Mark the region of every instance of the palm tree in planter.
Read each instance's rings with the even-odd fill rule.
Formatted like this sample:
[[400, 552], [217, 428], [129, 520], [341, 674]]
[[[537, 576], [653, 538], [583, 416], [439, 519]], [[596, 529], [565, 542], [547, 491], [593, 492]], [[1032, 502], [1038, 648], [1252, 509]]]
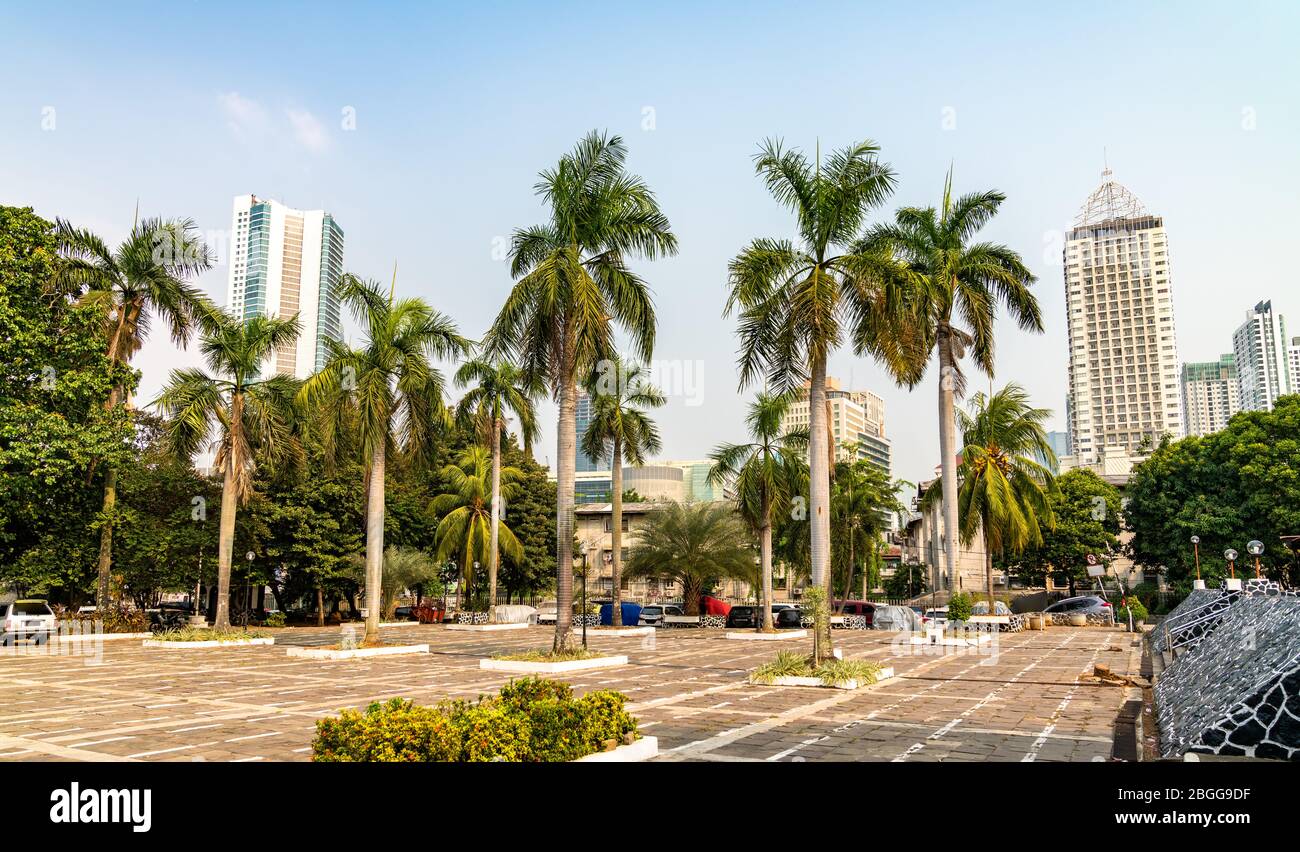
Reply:
[[600, 363], [587, 386], [592, 406], [591, 420], [581, 439], [583, 451], [592, 459], [610, 458], [611, 462], [611, 514], [612, 626], [622, 626], [621, 611], [622, 523], [623, 485], [622, 468], [624, 461], [634, 465], [644, 465], [646, 456], [657, 454], [662, 446], [657, 427], [645, 412], [645, 408], [660, 407], [666, 403], [663, 394], [647, 380], [648, 373], [642, 365], [613, 360]]
[[807, 484], [807, 453], [808, 437], [806, 430], [781, 431], [782, 422], [790, 403], [790, 396], [760, 393], [750, 407], [746, 422], [752, 442], [741, 444], [721, 444], [709, 455], [713, 462], [707, 480], [714, 485], [731, 483], [737, 495], [737, 511], [759, 536], [761, 576], [759, 601], [762, 618], [755, 628], [761, 632], [774, 632], [771, 608], [773, 598], [772, 557], [773, 517], [790, 511], [793, 496], [806, 492]]
[[415, 466], [429, 463], [437, 433], [451, 424], [451, 414], [443, 400], [444, 376], [429, 361], [465, 355], [471, 346], [451, 320], [418, 298], [394, 299], [394, 287], [385, 295], [379, 285], [346, 273], [340, 280], [340, 299], [351, 307], [367, 338], [357, 349], [337, 341], [327, 340], [327, 363], [303, 385], [301, 399], [319, 411], [339, 410], [344, 406], [354, 406], [363, 462], [368, 470], [366, 532], [366, 626], [363, 644], [378, 644], [384, 550], [385, 468], [387, 456], [400, 450], [406, 452]]
[[167, 417], [166, 437], [172, 451], [189, 462], [217, 428], [215, 465], [223, 477], [218, 552], [218, 594], [214, 628], [229, 630], [229, 594], [237, 508], [250, 500], [259, 454], [272, 464], [301, 464], [304, 450], [295, 432], [301, 421], [294, 402], [301, 383], [291, 376], [278, 374], [259, 378], [269, 359], [282, 346], [291, 345], [299, 333], [297, 315], [289, 319], [255, 317], [240, 321], [228, 317], [209, 321], [216, 324], [202, 332], [200, 348], [212, 375], [200, 369], [172, 370], [168, 384], [154, 403]]
[[501, 470], [502, 460], [501, 437], [507, 426], [507, 412], [513, 412], [519, 423], [520, 435], [527, 454], [538, 433], [534, 401], [542, 392], [540, 382], [508, 363], [495, 364], [479, 359], [466, 362], [458, 369], [455, 379], [457, 386], [474, 385], [461, 400], [457, 411], [460, 417], [471, 422], [488, 443], [491, 455], [491, 504], [490, 543], [488, 553], [488, 600], [490, 621], [495, 622], [498, 571], [500, 551], [498, 532], [502, 517]]
[[523, 558], [522, 544], [504, 521], [499, 519], [493, 509], [493, 483], [499, 488], [498, 494], [509, 501], [518, 494], [524, 473], [516, 467], [494, 467], [487, 450], [479, 446], [473, 446], [461, 452], [455, 463], [444, 466], [441, 474], [448, 490], [434, 498], [431, 508], [440, 518], [435, 534], [436, 559], [441, 563], [451, 559], [460, 565], [464, 589], [472, 590], [475, 564], [491, 564], [489, 557], [492, 548], [499, 547], [513, 563], [518, 564]]
[[[1050, 496], [1057, 491], [1052, 471], [1038, 460], [1052, 457], [1043, 425], [1052, 412], [1030, 406], [1027, 393], [1014, 383], [989, 396], [978, 392], [971, 400], [968, 412], [958, 412], [963, 436], [958, 494], [961, 545], [968, 546], [982, 530], [985, 547], [985, 576], [990, 615], [996, 612], [992, 576], [993, 554], [1015, 555], [1043, 542], [1042, 529], [1056, 527]], [[942, 493], [942, 481], [927, 493], [925, 500], [937, 499]]]
[[690, 615], [698, 615], [701, 594], [708, 583], [721, 579], [738, 579], [753, 583], [755, 579], [753, 547], [741, 518], [730, 504], [719, 502], [684, 503], [667, 502], [649, 512], [630, 553], [626, 569], [626, 577], [668, 579], [679, 582], [683, 588], [685, 612]]
[[[913, 312], [923, 323], [928, 350], [936, 352], [939, 365], [939, 420], [944, 529], [958, 530], [955, 400], [963, 395], [966, 381], [960, 363], [969, 347], [977, 367], [992, 377], [994, 361], [994, 329], [997, 305], [1000, 300], [1022, 328], [1043, 332], [1039, 304], [1029, 288], [1036, 280], [1017, 253], [1003, 245], [971, 240], [997, 213], [1006, 196], [996, 190], [969, 194], [953, 199], [951, 170], [946, 180], [941, 207], [898, 209], [893, 224], [875, 227], [858, 246], [864, 252], [888, 252], [905, 265], [915, 286], [910, 292], [916, 300]], [[945, 539], [945, 559], [950, 585], [956, 576], [958, 536], [947, 533]], [[968, 330], [953, 323], [958, 317]], [[935, 589], [939, 588], [936, 564]]]
[[624, 170], [627, 150], [621, 138], [592, 132], [552, 169], [542, 172], [535, 191], [550, 205], [549, 222], [514, 232], [511, 252], [512, 274], [518, 279], [483, 342], [486, 357], [513, 361], [528, 374], [544, 377], [558, 406], [557, 439], [557, 617], [554, 651], [569, 649], [573, 588], [574, 491], [577, 387], [601, 361], [614, 358], [614, 327], [619, 324], [627, 335], [635, 356], [647, 362], [652, 355], [656, 326], [654, 309], [648, 285], [626, 265], [630, 257], [652, 258], [676, 253], [677, 241], [646, 182]]
[[[799, 241], [757, 238], [730, 262], [727, 313], [739, 311], [741, 387], [761, 376], [778, 392], [791, 392], [806, 382], [809, 402], [810, 548], [812, 582], [830, 591], [830, 447], [825, 384], [828, 358], [848, 338], [857, 354], [875, 356], [898, 382], [910, 384], [920, 379], [924, 366], [924, 341], [907, 320], [909, 282], [888, 252], [858, 247], [868, 213], [890, 196], [896, 179], [890, 167], [877, 160], [878, 147], [868, 141], [834, 152], [823, 162], [819, 154], [814, 161], [771, 140], [756, 155], [756, 169], [774, 198], [795, 214]], [[830, 624], [818, 625], [820, 659], [831, 655]]]
[[[191, 280], [212, 267], [213, 258], [191, 220], [166, 220], [151, 218], [136, 222], [128, 236], [116, 249], [111, 249], [97, 236], [59, 219], [55, 235], [62, 260], [53, 282], [56, 291], [84, 302], [103, 305], [106, 321], [107, 356], [112, 363], [126, 368], [147, 339], [154, 317], [166, 324], [176, 345], [186, 346], [197, 324], [205, 318], [213, 316], [216, 309]], [[105, 471], [96, 594], [97, 606], [108, 607], [118, 472], [111, 467]], [[127, 401], [127, 389], [120, 383], [113, 387], [104, 408], [113, 409]]]

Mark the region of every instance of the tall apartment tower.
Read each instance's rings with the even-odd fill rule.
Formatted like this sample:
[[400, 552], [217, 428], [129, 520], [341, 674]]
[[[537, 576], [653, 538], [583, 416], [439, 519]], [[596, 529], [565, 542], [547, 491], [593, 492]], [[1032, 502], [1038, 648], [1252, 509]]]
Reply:
[[[826, 381], [826, 393], [830, 410], [830, 428], [837, 461], [848, 461], [856, 458], [870, 460], [888, 475], [892, 475], [892, 444], [885, 431], [885, 405], [883, 399], [869, 391], [851, 391], [842, 389], [837, 378], [827, 376]], [[795, 428], [807, 429], [809, 425], [809, 404], [806, 386], [802, 395], [791, 402], [782, 424], [783, 432]]]
[[1071, 450], [1081, 463], [1095, 463], [1108, 447], [1136, 451], [1146, 438], [1154, 444], [1165, 434], [1177, 439], [1184, 435], [1168, 243], [1162, 218], [1149, 213], [1133, 194], [1112, 179], [1108, 168], [1102, 174], [1102, 183], [1084, 203], [1066, 240], [1063, 256], [1070, 347], [1068, 412]]
[[591, 398], [584, 389], [579, 389], [576, 405], [575, 419], [576, 421], [575, 472], [609, 471], [611, 466], [610, 459], [596, 460], [587, 455], [582, 448], [583, 436], [587, 429], [593, 415], [593, 403]]
[[1183, 364], [1181, 381], [1186, 431], [1188, 436], [1203, 436], [1217, 432], [1226, 427], [1229, 420], [1239, 410], [1238, 377], [1235, 355], [1226, 353], [1216, 362], [1187, 363]]
[[1291, 381], [1290, 393], [1300, 393], [1300, 337], [1293, 337], [1288, 348], [1288, 363], [1290, 371]]
[[284, 373], [304, 379], [323, 366], [326, 356], [325, 339], [341, 339], [339, 280], [343, 272], [344, 233], [330, 214], [322, 210], [301, 211], [252, 195], [240, 195], [233, 202], [232, 239], [227, 298], [228, 311], [238, 319], [256, 316], [289, 317], [298, 314], [301, 332], [295, 344], [288, 345], [275, 352], [264, 369], [268, 373]]
[[1247, 320], [1233, 334], [1233, 345], [1236, 358], [1241, 410], [1249, 411], [1271, 411], [1278, 396], [1293, 392], [1295, 378], [1291, 369], [1289, 354], [1287, 350], [1284, 318], [1273, 314], [1271, 301], [1261, 301], [1247, 315]]

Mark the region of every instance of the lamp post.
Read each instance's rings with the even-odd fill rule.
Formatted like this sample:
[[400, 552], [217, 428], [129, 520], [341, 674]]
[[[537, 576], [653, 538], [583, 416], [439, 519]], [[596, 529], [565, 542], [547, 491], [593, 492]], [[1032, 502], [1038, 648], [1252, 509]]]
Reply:
[[1230, 548], [1225, 551], [1224, 555], [1229, 564], [1230, 574], [1230, 579], [1235, 579], [1235, 562], [1238, 556], [1238, 552], [1234, 549]]
[[250, 550], [246, 554], [249, 570], [246, 576], [246, 588], [243, 612], [243, 626], [247, 627], [251, 610], [251, 567], [255, 556], [254, 552]]
[[1261, 572], [1260, 557], [1264, 550], [1264, 546], [1261, 540], [1251, 540], [1247, 546], [1247, 550], [1254, 558], [1255, 563], [1256, 579], [1262, 578]]
[[1204, 584], [1201, 578], [1199, 558], [1199, 549], [1200, 537], [1197, 535], [1193, 535], [1190, 540], [1193, 545], [1196, 574], [1196, 588], [1203, 588]]

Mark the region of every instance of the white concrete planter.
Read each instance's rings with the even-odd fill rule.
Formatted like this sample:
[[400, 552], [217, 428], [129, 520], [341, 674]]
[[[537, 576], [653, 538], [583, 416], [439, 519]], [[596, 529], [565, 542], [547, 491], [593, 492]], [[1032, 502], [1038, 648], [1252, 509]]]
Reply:
[[429, 652], [429, 645], [425, 644], [400, 645], [370, 648], [360, 648], [345, 650], [291, 646], [287, 648], [287, 656], [312, 659], [339, 660], [410, 654], [425, 653]]
[[[648, 626], [627, 626], [616, 628], [609, 627], [603, 628], [587, 628], [587, 637], [630, 637], [651, 635], [655, 633], [655, 628]], [[581, 629], [577, 627], [576, 632], [580, 633]]]
[[661, 622], [664, 626], [677, 628], [688, 627], [699, 627], [701, 622], [699, 616], [675, 616], [669, 615], [663, 617]]
[[379, 626], [382, 628], [392, 628], [413, 627], [420, 626], [420, 622], [416, 621], [398, 621], [396, 622], [380, 622]]
[[774, 641], [807, 638], [807, 630], [800, 629], [779, 631], [775, 633], [761, 633], [754, 631], [729, 631], [723, 635], [727, 640], [754, 641]]
[[577, 660], [554, 662], [520, 661], [515, 660], [481, 659], [479, 666], [481, 670], [487, 670], [531, 674], [554, 674], [591, 669], [621, 666], [628, 663], [627, 655], [618, 655]]
[[894, 671], [892, 667], [885, 667], [880, 670], [875, 681], [871, 683], [859, 683], [856, 679], [835, 685], [828, 685], [824, 683], [817, 677], [795, 676], [788, 676], [778, 677], [769, 684], [760, 684], [765, 685], [822, 688], [829, 688], [847, 690], [853, 690], [863, 687], [878, 685], [894, 677]]
[[653, 736], [643, 736], [629, 745], [622, 745], [611, 751], [594, 753], [577, 759], [572, 762], [641, 762], [649, 760], [657, 756], [658, 752], [657, 738]]
[[57, 641], [66, 643], [90, 641], [109, 641], [129, 639], [151, 639], [153, 635], [151, 632], [119, 633], [105, 633], [85, 632], [87, 633], [65, 634], [57, 635]]
[[993, 641], [993, 634], [979, 632], [963, 637], [944, 637], [936, 640], [929, 636], [918, 637], [914, 636], [909, 638], [909, 643], [913, 645], [929, 645], [937, 647], [975, 647]]
[[274, 638], [255, 638], [251, 639], [194, 641], [173, 641], [149, 639], [143, 642], [143, 647], [152, 648], [175, 649], [197, 649], [221, 647], [230, 647], [260, 645], [274, 645]]
[[473, 625], [469, 624], [451, 624], [445, 625], [445, 629], [450, 631], [473, 632], [489, 632], [524, 629], [530, 626], [526, 623], [490, 623]]

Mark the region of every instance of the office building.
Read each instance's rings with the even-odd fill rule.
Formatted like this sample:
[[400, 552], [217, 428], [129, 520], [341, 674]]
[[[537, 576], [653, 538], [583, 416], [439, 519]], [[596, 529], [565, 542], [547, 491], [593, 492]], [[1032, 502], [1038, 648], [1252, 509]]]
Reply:
[[1242, 411], [1271, 411], [1278, 397], [1292, 392], [1292, 380], [1286, 341], [1284, 318], [1275, 315], [1270, 301], [1261, 301], [1247, 315], [1246, 321], [1233, 334], [1233, 346], [1236, 359], [1239, 403]]
[[1188, 436], [1203, 436], [1222, 430], [1231, 418], [1239, 409], [1238, 384], [1238, 374], [1234, 354], [1225, 354], [1216, 362], [1187, 363], [1183, 364], [1181, 380], [1186, 431]]

